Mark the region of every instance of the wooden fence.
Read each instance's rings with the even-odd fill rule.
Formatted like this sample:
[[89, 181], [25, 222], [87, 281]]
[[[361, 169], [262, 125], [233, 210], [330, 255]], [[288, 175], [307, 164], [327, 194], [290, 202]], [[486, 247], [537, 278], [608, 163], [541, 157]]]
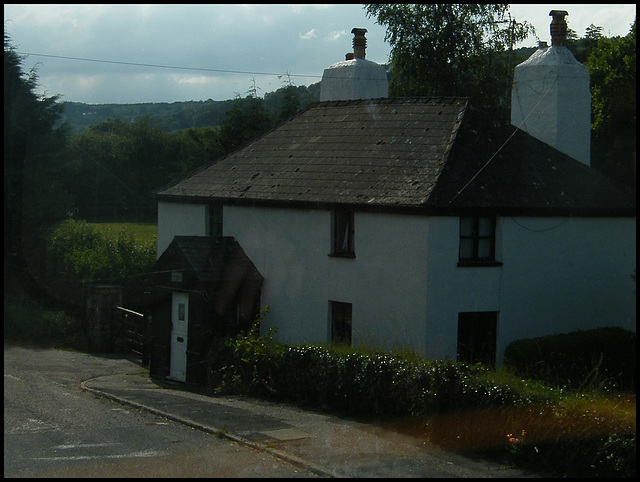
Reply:
[[148, 366], [149, 362], [150, 348], [150, 321], [148, 317], [141, 313], [123, 307], [117, 306], [112, 313], [112, 328], [111, 332], [112, 344], [114, 351], [122, 352], [134, 357], [142, 366]]

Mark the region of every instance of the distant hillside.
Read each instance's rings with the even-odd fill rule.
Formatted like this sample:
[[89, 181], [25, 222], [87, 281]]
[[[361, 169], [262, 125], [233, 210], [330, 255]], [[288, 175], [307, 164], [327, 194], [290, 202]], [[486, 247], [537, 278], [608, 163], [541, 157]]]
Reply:
[[[221, 124], [227, 112], [232, 108], [234, 99], [215, 101], [210, 99], [206, 101], [195, 101], [164, 103], [116, 104], [88, 104], [76, 102], [63, 102], [64, 108], [62, 120], [67, 121], [75, 132], [96, 124], [106, 119], [113, 118], [128, 121], [135, 121], [145, 116], [152, 118], [156, 125], [171, 133], [191, 128], [208, 127], [213, 127]], [[301, 110], [311, 103], [319, 101], [320, 95], [320, 82], [308, 86], [296, 86], [299, 106]], [[264, 97], [265, 104], [268, 109], [276, 114], [284, 102], [284, 87], [273, 92], [266, 93]], [[512, 61], [514, 66], [528, 58], [537, 48], [521, 48], [514, 50]], [[511, 55], [508, 51], [503, 55]]]
[[[107, 119], [112, 118], [128, 121], [135, 121], [146, 116], [154, 120], [157, 125], [169, 132], [174, 132], [190, 128], [194, 128], [219, 125], [223, 120], [227, 111], [231, 109], [234, 100], [215, 101], [210, 99], [206, 101], [195, 101], [164, 103], [116, 104], [88, 104], [77, 102], [62, 102], [64, 109], [62, 120], [68, 122], [74, 131], [78, 131]], [[304, 86], [296, 87], [300, 107], [303, 108], [319, 99], [319, 82], [308, 87]], [[265, 94], [264, 100], [268, 109], [276, 112], [282, 104], [284, 88]]]

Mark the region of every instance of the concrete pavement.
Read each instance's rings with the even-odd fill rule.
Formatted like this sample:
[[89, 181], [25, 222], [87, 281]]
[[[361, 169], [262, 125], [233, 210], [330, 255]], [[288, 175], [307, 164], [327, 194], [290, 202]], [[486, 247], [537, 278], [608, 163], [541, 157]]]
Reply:
[[419, 430], [414, 434], [396, 430], [390, 425], [363, 423], [318, 412], [300, 409], [289, 405], [243, 397], [209, 396], [187, 390], [183, 385], [149, 379], [145, 374], [117, 374], [89, 379], [80, 385], [88, 392], [145, 410], [167, 418], [272, 454], [321, 476], [338, 477], [519, 477], [536, 477], [522, 471], [497, 464], [442, 451], [427, 445]]

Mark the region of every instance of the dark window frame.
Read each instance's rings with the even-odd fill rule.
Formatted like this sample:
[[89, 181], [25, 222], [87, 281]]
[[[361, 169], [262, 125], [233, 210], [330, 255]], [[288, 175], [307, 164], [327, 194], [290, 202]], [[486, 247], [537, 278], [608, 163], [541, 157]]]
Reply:
[[500, 313], [492, 310], [487, 312], [464, 312], [458, 313], [457, 360], [464, 363], [474, 364], [479, 362], [488, 367], [494, 368], [496, 364], [497, 346], [498, 314]]
[[331, 251], [329, 255], [335, 257], [355, 258], [355, 245], [354, 241], [355, 227], [355, 217], [353, 209], [336, 209], [332, 211], [331, 220]]
[[209, 211], [208, 215], [209, 219], [209, 236], [215, 237], [219, 237], [223, 236], [223, 205], [219, 203], [215, 203], [213, 204], [209, 204]]
[[331, 338], [330, 340], [331, 344], [351, 346], [352, 340], [352, 315], [353, 311], [351, 303], [340, 302], [336, 301], [329, 301]]
[[460, 216], [459, 247], [459, 252], [458, 267], [502, 266], [502, 263], [496, 261], [496, 228], [497, 222], [495, 216], [488, 216], [473, 215], [471, 216]]

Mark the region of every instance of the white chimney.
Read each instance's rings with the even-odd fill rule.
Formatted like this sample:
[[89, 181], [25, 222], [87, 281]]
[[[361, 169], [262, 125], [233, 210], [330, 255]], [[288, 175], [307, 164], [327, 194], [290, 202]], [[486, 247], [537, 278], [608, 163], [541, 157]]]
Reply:
[[365, 59], [366, 51], [366, 29], [354, 28], [351, 33], [354, 34], [353, 45], [353, 53], [346, 54], [346, 60], [332, 65], [324, 70], [320, 88], [320, 101], [384, 98], [388, 97], [388, 84], [386, 68], [379, 64]]
[[569, 14], [565, 11], [552, 10], [549, 15], [553, 17], [550, 28], [552, 44], [550, 48], [544, 43], [525, 61], [515, 67], [511, 109], [511, 123], [562, 152], [590, 166], [591, 106], [589, 71], [587, 67], [578, 62], [566, 46], [566, 33], [567, 27], [564, 17]]

